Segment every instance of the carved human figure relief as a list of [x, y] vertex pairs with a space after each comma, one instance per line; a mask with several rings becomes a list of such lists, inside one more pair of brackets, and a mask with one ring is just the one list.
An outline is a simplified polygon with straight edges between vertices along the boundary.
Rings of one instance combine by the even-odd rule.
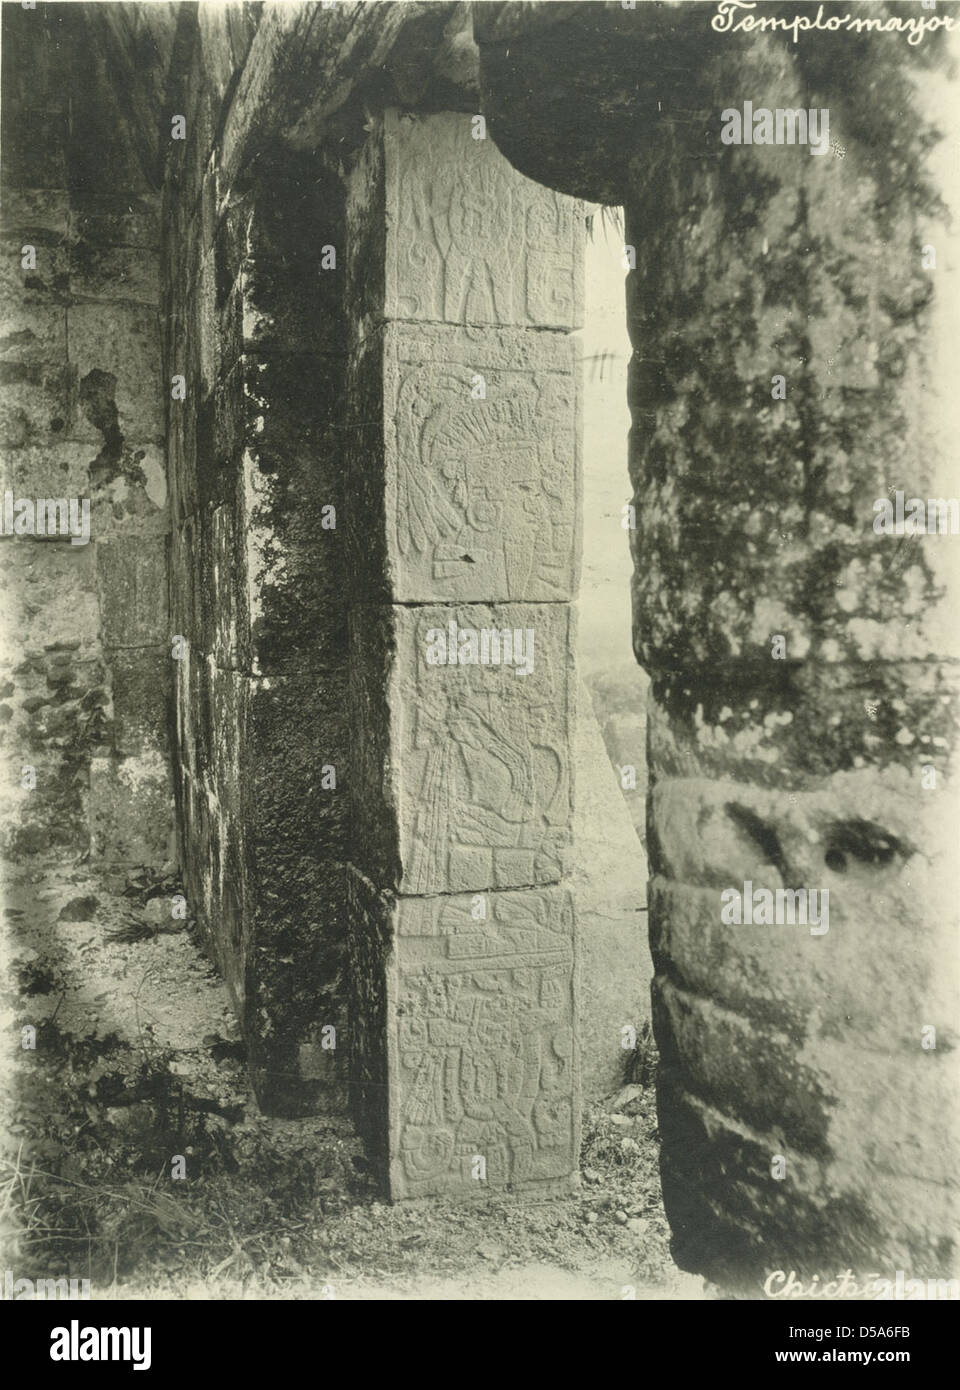
[[[564, 1176], [575, 1141], [573, 1103], [575, 1075], [572, 933], [572, 901], [563, 889], [491, 894], [489, 930], [477, 933], [467, 897], [406, 902], [401, 910], [397, 1017], [399, 1185], [407, 1194], [457, 1188], [471, 1180], [473, 1156], [483, 1154], [487, 1181], [493, 1186]], [[407, 960], [408, 945], [417, 936], [423, 943], [414, 959]]]
[[392, 219], [394, 298], [388, 301], [388, 315], [453, 323], [559, 327], [576, 327], [582, 293], [579, 241], [583, 234], [578, 203], [518, 174], [490, 140], [473, 140], [469, 117], [450, 114], [418, 116], [390, 112], [386, 124], [388, 206], [396, 210]]

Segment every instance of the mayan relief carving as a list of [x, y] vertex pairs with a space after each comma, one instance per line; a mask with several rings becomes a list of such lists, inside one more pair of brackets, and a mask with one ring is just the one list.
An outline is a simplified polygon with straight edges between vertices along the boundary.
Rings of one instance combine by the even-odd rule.
[[434, 329], [428, 340], [395, 330], [387, 338], [388, 485], [392, 484], [392, 538], [399, 593], [408, 598], [557, 600], [570, 597], [573, 590], [576, 522], [579, 508], [575, 357], [569, 341], [537, 343], [528, 351], [530, 370], [504, 370], [512, 343], [498, 337], [465, 341], [461, 332]]
[[[571, 809], [569, 739], [572, 704], [569, 669], [571, 616], [565, 606], [525, 605], [465, 605], [455, 609], [397, 610], [397, 637], [402, 654], [397, 742], [403, 770], [398, 793], [403, 891], [413, 893], [475, 890], [550, 882], [561, 877]], [[499, 635], [499, 664], [456, 660], [456, 664], [435, 664], [440, 632], [449, 634], [452, 620], [457, 637], [455, 657], [482, 655], [484, 633]], [[510, 635], [511, 656], [519, 650], [524, 667], [502, 661], [509, 647], [502, 633]]]
[[477, 1173], [492, 1187], [561, 1179], [570, 1173], [577, 1135], [575, 1107], [577, 1064], [574, 1024], [573, 911], [568, 894], [560, 889], [402, 901], [397, 905], [398, 955], [392, 974], [391, 1082], [397, 1097], [391, 1183], [395, 1195], [415, 1196], [422, 1192], [478, 1190]]
[[389, 208], [396, 231], [392, 238], [393, 254], [388, 265], [388, 317], [459, 323], [575, 327], [582, 301], [582, 270], [577, 248], [582, 234], [575, 201], [517, 175], [489, 138], [474, 139], [469, 115], [410, 116], [388, 111], [385, 124]]

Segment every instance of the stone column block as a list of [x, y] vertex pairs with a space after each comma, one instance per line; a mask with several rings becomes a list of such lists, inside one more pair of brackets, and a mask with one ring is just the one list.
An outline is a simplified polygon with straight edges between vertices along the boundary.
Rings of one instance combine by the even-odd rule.
[[356, 1064], [362, 1071], [367, 1123], [388, 1146], [390, 1194], [397, 1198], [447, 1193], [461, 1197], [478, 1196], [495, 1187], [551, 1192], [572, 1185], [579, 1143], [578, 975], [574, 952], [572, 899], [564, 887], [423, 898], [397, 898], [381, 893], [354, 871], [349, 885], [354, 935], [382, 946], [366, 1008], [384, 1027], [357, 1049]]
[[368, 597], [402, 602], [531, 600], [546, 603], [573, 598], [579, 579], [581, 502], [579, 367], [576, 344], [570, 337], [505, 329], [464, 329], [440, 325], [392, 324], [365, 342], [351, 373], [358, 427], [352, 450], [358, 492], [348, 514], [351, 555], [356, 572], [367, 577]]
[[351, 615], [355, 709], [371, 731], [361, 745], [356, 837], [365, 857], [364, 870], [379, 884], [408, 893], [462, 892], [548, 883], [562, 878], [570, 835], [572, 788], [570, 745], [575, 706], [572, 609], [567, 605], [535, 604], [356, 608]]
[[131, 446], [163, 440], [164, 419], [160, 377], [160, 358], [156, 310], [131, 304], [79, 303], [67, 309], [67, 333], [70, 363], [82, 381], [93, 371], [103, 374], [103, 391], [109, 390], [110, 398], [97, 405], [76, 428], [76, 438], [99, 443], [112, 415], [113, 425]]
[[468, 113], [406, 114], [392, 109], [385, 112], [382, 128], [369, 144], [353, 184], [348, 211], [350, 229], [362, 239], [362, 255], [347, 290], [360, 308], [363, 333], [384, 319], [575, 330], [582, 324], [583, 305], [582, 219], [578, 203], [516, 173], [489, 138], [474, 138], [474, 120]]
[[148, 866], [169, 873], [176, 863], [175, 838], [171, 816], [173, 794], [171, 769], [165, 755], [155, 750], [119, 759], [96, 757], [90, 763], [90, 807], [91, 859], [106, 866]]

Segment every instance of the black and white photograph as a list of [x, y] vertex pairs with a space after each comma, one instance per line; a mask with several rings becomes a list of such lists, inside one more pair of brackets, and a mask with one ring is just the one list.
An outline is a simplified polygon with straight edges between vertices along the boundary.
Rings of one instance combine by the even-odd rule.
[[242, 1370], [242, 1336], [304, 1302], [621, 1302], [695, 1332], [721, 1316], [778, 1329], [753, 1364], [922, 1362], [925, 1333], [947, 1322], [917, 1305], [960, 1300], [960, 852], [960, 5], [952, 0], [60, 0], [3, 0], [0, 93], [0, 1296], [8, 1335], [29, 1318], [35, 1368], [74, 1362], [176, 1375], [184, 1319], [214, 1305]]

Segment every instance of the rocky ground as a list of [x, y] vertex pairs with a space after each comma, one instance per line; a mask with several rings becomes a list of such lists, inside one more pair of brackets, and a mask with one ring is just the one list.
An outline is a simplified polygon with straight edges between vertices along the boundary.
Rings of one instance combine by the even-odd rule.
[[[191, 924], [169, 915], [177, 883], [138, 876], [107, 889], [84, 864], [31, 856], [29, 866], [5, 870], [6, 959], [0, 1008], [5, 1036], [14, 1039], [14, 1062], [6, 1077], [8, 1122], [0, 1174], [0, 1217], [6, 1237], [5, 1266], [29, 1277], [88, 1276], [95, 1297], [274, 1298], [595, 1299], [697, 1297], [702, 1282], [680, 1274], [670, 1260], [658, 1179], [651, 1053], [642, 1054], [634, 1082], [585, 1116], [581, 1190], [570, 1197], [540, 1203], [494, 1196], [467, 1206], [441, 1202], [389, 1206], [378, 1201], [361, 1149], [343, 1122], [327, 1119], [286, 1122], [261, 1117], [246, 1090], [243, 1048], [223, 989], [194, 939]], [[185, 1159], [185, 1178], [173, 1177], [173, 1156]]]

